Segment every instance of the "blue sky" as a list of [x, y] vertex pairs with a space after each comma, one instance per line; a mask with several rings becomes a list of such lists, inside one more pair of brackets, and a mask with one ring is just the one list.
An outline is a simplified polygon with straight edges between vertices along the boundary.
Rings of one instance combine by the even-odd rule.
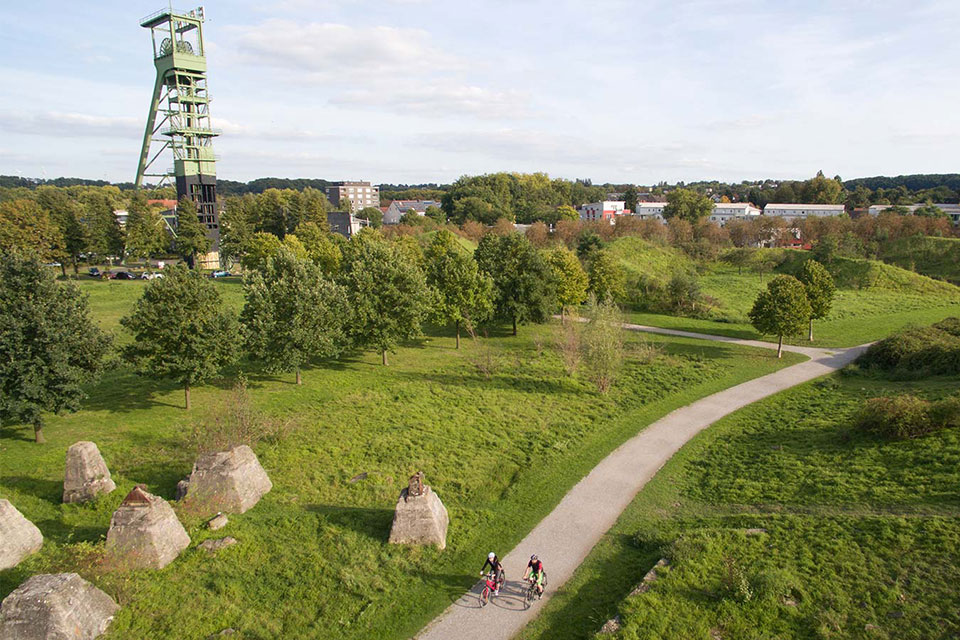
[[[266, 176], [359, 179], [392, 183], [447, 182], [461, 175], [497, 171], [545, 171], [554, 176], [644, 184], [702, 179], [807, 178], [819, 169], [848, 178], [882, 174], [958, 172], [957, 148], [960, 143], [960, 1], [914, 1], [594, 0], [589, 2], [524, 0], [347, 0], [213, 1], [204, 3], [213, 122], [225, 132], [216, 142], [220, 178], [243, 180]], [[116, 180], [133, 179], [154, 74], [148, 31], [139, 27], [139, 19], [164, 5], [150, 0], [80, 2], [40, 0], [4, 4], [0, 26], [0, 67], [6, 88], [0, 94], [0, 173], [40, 177], [72, 176]]]

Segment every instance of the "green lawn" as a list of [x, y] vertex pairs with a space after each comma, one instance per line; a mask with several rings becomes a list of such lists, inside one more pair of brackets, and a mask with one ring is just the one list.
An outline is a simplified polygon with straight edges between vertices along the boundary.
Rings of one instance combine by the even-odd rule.
[[[287, 425], [286, 436], [261, 441], [255, 448], [275, 488], [249, 513], [231, 517], [227, 529], [208, 533], [195, 518], [181, 512], [195, 545], [208, 537], [235, 536], [240, 543], [212, 557], [191, 548], [164, 571], [106, 572], [98, 559], [111, 513], [134, 483], [144, 482], [151, 492], [172, 499], [177, 481], [189, 473], [195, 454], [189, 445], [192, 426], [224, 408], [230, 378], [194, 390], [194, 412], [182, 411], [182, 391], [173, 384], [137, 378], [122, 366], [115, 367], [93, 388], [82, 412], [49, 419], [46, 446], [33, 444], [28, 427], [0, 428], [0, 493], [40, 527], [46, 539], [43, 551], [0, 575], [0, 598], [34, 573], [76, 569], [123, 604], [108, 638], [203, 638], [228, 626], [241, 630], [243, 638], [408, 638], [472, 584], [486, 551], [511, 549], [606, 453], [664, 414], [703, 396], [800, 360], [790, 353], [779, 363], [771, 352], [691, 340], [625, 335], [630, 353], [621, 381], [608, 396], [600, 396], [582, 380], [567, 377], [552, 346], [551, 326], [523, 328], [518, 338], [498, 334], [455, 352], [450, 334], [437, 334], [399, 350], [386, 368], [375, 354], [356, 354], [305, 370], [303, 387], [292, 384], [292, 376], [268, 377], [247, 368], [253, 402], [266, 415]], [[395, 502], [410, 473], [422, 469], [452, 516], [446, 551], [386, 545]], [[96, 441], [110, 467], [119, 489], [92, 505], [60, 505], [65, 449], [82, 438]], [[143, 287], [141, 282], [83, 282], [102, 326], [112, 330]], [[240, 305], [238, 281], [217, 281], [230, 303]], [[485, 354], [496, 364], [488, 379], [475, 364]], [[652, 343], [663, 350], [650, 361], [641, 357]], [[349, 481], [364, 471], [366, 480]]]
[[[937, 378], [906, 384], [837, 374], [773, 396], [725, 418], [686, 445], [645, 488], [544, 613], [521, 634], [524, 640], [591, 638], [608, 618], [620, 614], [624, 628], [615, 639], [821, 638], [897, 638], [921, 640], [958, 637], [960, 563], [960, 431], [954, 429], [911, 441], [887, 442], [850, 431], [850, 417], [866, 397], [908, 391], [934, 398], [956, 391], [960, 378]], [[645, 594], [626, 596], [660, 557], [672, 563]], [[748, 535], [745, 529], [765, 529], [758, 535]]]

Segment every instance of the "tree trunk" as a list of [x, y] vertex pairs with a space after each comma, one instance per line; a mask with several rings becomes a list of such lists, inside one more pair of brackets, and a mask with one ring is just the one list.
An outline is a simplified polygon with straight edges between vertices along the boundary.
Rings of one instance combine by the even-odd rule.
[[561, 318], [561, 325], [563, 326], [565, 323], [565, 305], [561, 305], [561, 314], [560, 312]]
[[388, 362], [387, 351], [383, 349], [382, 354], [382, 362], [383, 366], [388, 366]]
[[65, 261], [61, 260], [60, 266], [61, 266], [62, 275], [65, 280], [66, 277], [66, 266]]
[[813, 333], [813, 318], [810, 318], [809, 323], [809, 329], [808, 340], [812, 342], [814, 338]]
[[301, 370], [299, 367], [296, 370], [296, 384], [298, 385], [302, 385], [302, 381]]
[[185, 409], [189, 411], [191, 409], [190, 386], [189, 382], [184, 382]]
[[779, 336], [778, 349], [777, 355], [778, 359], [782, 357], [782, 350], [783, 338], [782, 334]]
[[78, 267], [78, 261], [74, 258], [72, 264], [75, 276], [78, 276], [79, 272]]
[[456, 349], [460, 350], [460, 322], [458, 319], [455, 323], [456, 331]]
[[46, 442], [45, 438], [42, 431], [43, 427], [43, 423], [42, 418], [38, 417], [33, 420], [35, 439], [36, 444], [42, 444]]
[[517, 321], [515, 316], [514, 315], [512, 324], [513, 330], [512, 328], [512, 333], [513, 337], [518, 335], [517, 330]]

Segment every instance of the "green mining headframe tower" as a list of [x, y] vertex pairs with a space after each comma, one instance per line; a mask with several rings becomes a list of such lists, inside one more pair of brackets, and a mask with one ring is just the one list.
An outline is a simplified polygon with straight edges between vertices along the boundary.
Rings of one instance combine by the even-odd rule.
[[[144, 177], [158, 177], [160, 185], [175, 180], [178, 199], [187, 196], [197, 204], [199, 219], [205, 225], [217, 251], [219, 239], [219, 224], [216, 197], [216, 172], [212, 140], [219, 133], [211, 127], [206, 72], [206, 63], [202, 27], [204, 20], [203, 7], [182, 14], [168, 9], [161, 10], [142, 19], [140, 25], [151, 30], [156, 78], [144, 135], [135, 186], [142, 187]], [[161, 172], [155, 169], [150, 173], [151, 167], [168, 148], [172, 151], [174, 165]], [[215, 253], [205, 258], [206, 263], [217, 262]], [[153, 143], [160, 144], [159, 149], [150, 150]]]

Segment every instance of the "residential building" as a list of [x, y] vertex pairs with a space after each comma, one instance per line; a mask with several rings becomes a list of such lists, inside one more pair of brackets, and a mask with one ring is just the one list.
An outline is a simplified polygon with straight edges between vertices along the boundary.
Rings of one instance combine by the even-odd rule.
[[[937, 207], [947, 215], [951, 219], [954, 224], [960, 224], [960, 204], [936, 203], [932, 205]], [[868, 211], [869, 215], [876, 216], [881, 212], [887, 209], [894, 207], [898, 205], [881, 204], [883, 205], [871, 205]], [[911, 213], [915, 211], [923, 205], [917, 204], [912, 205], [901, 205]]]
[[825, 217], [841, 215], [845, 213], [845, 208], [843, 204], [802, 204], [780, 203], [768, 203], [763, 210], [763, 215], [768, 216], [777, 216], [789, 219], [800, 219], [810, 217]]
[[729, 221], [733, 219], [749, 219], [761, 215], [761, 210], [750, 203], [715, 203], [714, 209], [709, 218], [710, 221], [715, 223], [722, 227]]
[[624, 215], [625, 209], [625, 201], [603, 201], [581, 205], [579, 211], [581, 220], [588, 221], [607, 220], [612, 224], [616, 217]]
[[337, 207], [343, 199], [348, 199], [354, 212], [367, 207], [379, 207], [379, 187], [365, 181], [342, 181], [333, 183], [326, 188], [326, 194], [331, 203]]
[[427, 208], [432, 206], [440, 208], [441, 204], [439, 201], [425, 200], [393, 200], [385, 210], [383, 220], [383, 224], [398, 224], [402, 216], [411, 210], [423, 217]]
[[632, 214], [642, 219], [654, 219], [665, 223], [665, 219], [663, 213], [667, 203], [662, 201], [648, 202], [641, 202], [643, 201], [637, 203], [636, 211]]
[[352, 214], [347, 212], [328, 212], [327, 217], [328, 225], [331, 232], [338, 233], [349, 239], [358, 232], [360, 229], [368, 224], [366, 220], [359, 219]]

